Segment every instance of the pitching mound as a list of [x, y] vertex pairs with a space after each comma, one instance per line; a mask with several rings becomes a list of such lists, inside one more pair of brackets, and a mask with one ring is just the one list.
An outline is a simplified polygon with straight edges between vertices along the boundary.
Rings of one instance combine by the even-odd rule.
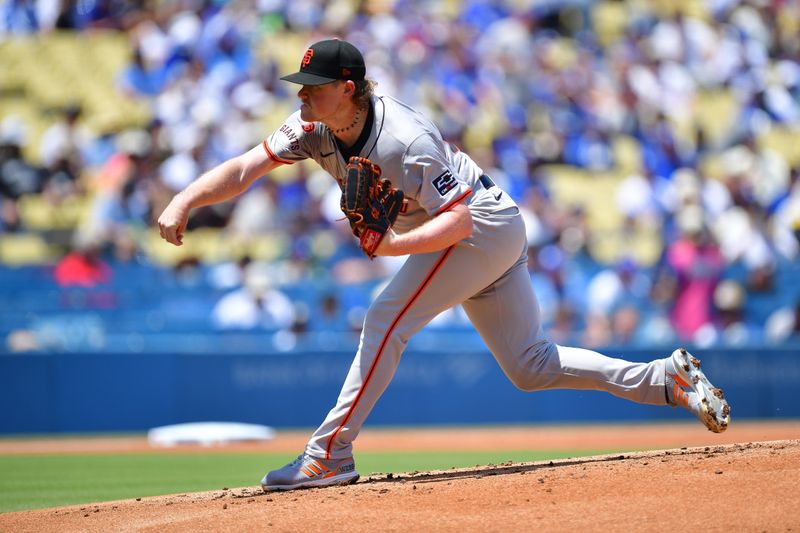
[[193, 494], [183, 494], [0, 515], [0, 531], [98, 531], [356, 531], [529, 531], [546, 530], [663, 531], [673, 529], [771, 531], [797, 530], [800, 525], [800, 440], [776, 441], [696, 447], [519, 464], [513, 463], [443, 471], [369, 476], [350, 486], [264, 494], [258, 486]]

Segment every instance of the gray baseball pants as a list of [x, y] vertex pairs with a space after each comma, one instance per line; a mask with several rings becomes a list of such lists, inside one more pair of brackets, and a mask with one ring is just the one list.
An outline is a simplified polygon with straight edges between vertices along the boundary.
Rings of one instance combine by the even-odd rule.
[[443, 251], [411, 256], [370, 307], [366, 316], [358, 350], [335, 406], [312, 436], [306, 448], [306, 454], [331, 460], [352, 456], [352, 444], [370, 412], [392, 379], [409, 338], [441, 312], [460, 303], [510, 381], [524, 391], [551, 389], [583, 389], [602, 390], [638, 403], [665, 405], [665, 366], [663, 358], [644, 364], [608, 357], [590, 350], [559, 346], [547, 340], [542, 331], [539, 306], [528, 273], [524, 222], [516, 206], [494, 213], [473, 210], [474, 229], [473, 236]]

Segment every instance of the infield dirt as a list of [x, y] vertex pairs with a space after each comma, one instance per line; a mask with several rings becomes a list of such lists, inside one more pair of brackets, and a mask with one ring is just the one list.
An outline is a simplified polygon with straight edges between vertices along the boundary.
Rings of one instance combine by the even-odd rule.
[[[710, 434], [695, 425], [547, 427], [432, 430], [365, 430], [359, 440], [359, 449], [578, 449], [599, 448], [644, 449], [661, 444], [675, 448], [530, 463], [509, 463], [443, 471], [364, 475], [356, 485], [264, 494], [258, 486], [2, 514], [0, 518], [0, 532], [55, 531], [63, 532], [156, 531], [358, 531], [656, 531], [689, 529], [712, 531], [800, 531], [800, 426], [796, 421], [770, 424], [755, 423], [734, 425], [723, 435]], [[95, 452], [103, 440], [110, 449], [133, 448], [136, 440], [90, 439], [82, 451], [77, 440], [59, 441], [65, 453]], [[265, 445], [241, 448], [243, 452], [298, 450], [305, 438], [301, 433], [288, 433]], [[0, 453], [14, 453], [12, 440], [0, 445]]]

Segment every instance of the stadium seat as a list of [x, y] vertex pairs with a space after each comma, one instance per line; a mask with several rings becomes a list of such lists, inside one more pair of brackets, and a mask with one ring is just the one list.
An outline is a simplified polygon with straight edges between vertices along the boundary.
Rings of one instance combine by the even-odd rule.
[[18, 234], [7, 234], [0, 236], [0, 263], [7, 265], [30, 265], [51, 263], [58, 257], [59, 251], [42, 236], [35, 233], [20, 233]]

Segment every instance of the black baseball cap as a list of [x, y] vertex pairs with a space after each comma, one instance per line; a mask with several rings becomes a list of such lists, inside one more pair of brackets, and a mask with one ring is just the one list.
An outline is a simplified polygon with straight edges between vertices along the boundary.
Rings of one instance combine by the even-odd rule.
[[349, 42], [337, 39], [330, 39], [317, 42], [307, 49], [301, 61], [300, 70], [295, 73], [284, 76], [280, 79], [291, 82], [306, 85], [322, 85], [338, 80], [352, 80], [356, 81], [365, 79], [366, 68], [363, 57], [359, 50]]

